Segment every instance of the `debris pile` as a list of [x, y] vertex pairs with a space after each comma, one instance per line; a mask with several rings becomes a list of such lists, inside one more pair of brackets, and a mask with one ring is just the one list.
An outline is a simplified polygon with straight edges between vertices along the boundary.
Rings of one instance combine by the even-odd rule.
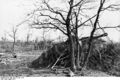
[[69, 48], [67, 43], [66, 42], [63, 42], [55, 44], [53, 46], [46, 51], [41, 54], [41, 56], [40, 56], [35, 60], [32, 62], [31, 63], [29, 66], [29, 67], [34, 68], [47, 68], [57, 66], [62, 66], [66, 67], [70, 66], [70, 61]]
[[[55, 44], [50, 48], [46, 51], [41, 54], [42, 55], [38, 57], [38, 58], [31, 62], [32, 63], [28, 66], [31, 68], [36, 68], [34, 69], [41, 68], [54, 68], [55, 66], [64, 67], [69, 67], [71, 66], [70, 55], [70, 48], [68, 42], [69, 41], [64, 41], [66, 42], [63, 42]], [[89, 59], [88, 66], [88, 68], [103, 70], [106, 71], [104, 70], [108, 70], [113, 67], [111, 66], [114, 65], [114, 60], [116, 56], [114, 52], [111, 50], [114, 50], [114, 46], [108, 44], [104, 44], [104, 46], [102, 45], [103, 41], [105, 43], [104, 41], [100, 40], [94, 40], [91, 52]], [[82, 48], [83, 48], [82, 51], [83, 56], [82, 57], [84, 62], [84, 58], [86, 57], [86, 52], [85, 52], [87, 48], [86, 49], [86, 45], [83, 45]], [[103, 47], [100, 47], [101, 46]]]

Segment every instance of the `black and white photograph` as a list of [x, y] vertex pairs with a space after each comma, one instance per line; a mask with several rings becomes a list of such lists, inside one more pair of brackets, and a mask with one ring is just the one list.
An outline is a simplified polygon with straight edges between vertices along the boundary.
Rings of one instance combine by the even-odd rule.
[[[36, 77], [41, 78], [53, 77], [57, 77], [55, 80], [59, 77], [76, 78], [83, 80], [81, 77], [119, 77], [120, 75], [120, 0], [0, 0], [0, 80], [14, 80], [18, 79], [31, 78], [35, 80]], [[91, 80], [93, 79], [88, 79]]]

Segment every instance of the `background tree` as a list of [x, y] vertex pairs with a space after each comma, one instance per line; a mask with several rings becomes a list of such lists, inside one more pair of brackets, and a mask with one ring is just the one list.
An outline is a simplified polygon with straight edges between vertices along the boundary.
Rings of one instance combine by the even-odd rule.
[[18, 27], [12, 27], [12, 30], [10, 34], [9, 32], [9, 36], [13, 39], [12, 49], [13, 57], [17, 58], [16, 57], [15, 52], [15, 46], [17, 39], [17, 35]]
[[48, 30], [43, 29], [42, 34], [43, 47], [43, 49], [46, 49], [47, 44], [46, 37], [45, 39], [46, 35], [45, 35]]
[[28, 45], [31, 37], [33, 35], [30, 33], [30, 29], [29, 29], [26, 36], [26, 40], [25, 44]]
[[7, 34], [8, 33], [4, 32], [4, 35], [5, 36], [1, 37], [2, 41], [6, 42], [7, 40]]
[[3, 36], [1, 37], [2, 43], [2, 45], [6, 45], [5, 44], [7, 40], [7, 32], [5, 31]]

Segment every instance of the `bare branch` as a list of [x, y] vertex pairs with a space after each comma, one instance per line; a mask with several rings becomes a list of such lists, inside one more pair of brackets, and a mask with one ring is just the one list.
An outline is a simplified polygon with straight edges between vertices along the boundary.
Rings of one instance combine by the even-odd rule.
[[56, 25], [53, 23], [49, 23], [58, 29], [64, 34], [67, 35], [67, 33], [65, 32]]
[[103, 7], [103, 11], [105, 9], [111, 11], [115, 11], [120, 10], [120, 4], [112, 4], [104, 8]]
[[[102, 34], [98, 36], [94, 36], [93, 39], [94, 40], [102, 37], [109, 36], [107, 35], [109, 34], [106, 33]], [[80, 39], [79, 40], [83, 41], [88, 40], [91, 38], [89, 37], [85, 37]]]
[[40, 12], [41, 16], [45, 16], [50, 18], [51, 19], [59, 22], [64, 25], [66, 24], [60, 20], [60, 19], [52, 17], [53, 16], [47, 15], [41, 13]]
[[101, 29], [105, 29], [112, 28], [110, 29], [115, 28], [120, 28], [120, 25], [116, 26], [107, 26], [109, 27], [105, 26], [107, 27], [101, 27], [95, 29], [97, 30], [103, 28]]
[[80, 0], [79, 2], [72, 6], [73, 7], [75, 7], [82, 3], [84, 0]]
[[47, 6], [47, 7], [50, 12], [60, 15], [64, 22], [65, 20], [66, 22], [66, 20], [61, 12], [57, 11], [56, 11], [51, 7], [50, 6], [45, 0], [44, 1], [43, 3]]
[[89, 21], [97, 16], [97, 14], [93, 16], [85, 21], [79, 25], [78, 24], [78, 29], [80, 27]]
[[[41, 25], [43, 26], [41, 27], [31, 27], [33, 28], [40, 29], [44, 28], [49, 29], [56, 29], [60, 30], [63, 34], [67, 35], [67, 33], [58, 26], [57, 27], [56, 23], [49, 22], [47, 23], [42, 23], [32, 24], [35, 25]], [[42, 25], [50, 25], [55, 26], [53, 27], [49, 27], [51, 26], [47, 27]]]
[[40, 29], [57, 29], [54, 27], [46, 27], [42, 26], [44, 27], [33, 27], [31, 28]]

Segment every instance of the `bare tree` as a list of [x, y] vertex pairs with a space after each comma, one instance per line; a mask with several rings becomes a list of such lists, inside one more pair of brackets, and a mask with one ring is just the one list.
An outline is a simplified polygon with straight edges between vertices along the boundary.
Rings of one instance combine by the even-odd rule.
[[[89, 57], [91, 50], [92, 41], [94, 37], [94, 34], [97, 29], [97, 25], [99, 18], [101, 10], [102, 11], [104, 11], [113, 8], [114, 6], [113, 4], [106, 7], [103, 7], [103, 5], [105, 2], [105, 0], [100, 0], [100, 5], [98, 9], [97, 8], [97, 13], [92, 16], [84, 21], [81, 20], [82, 17], [86, 18], [86, 17], [83, 12], [83, 10], [90, 10], [95, 8], [97, 7], [91, 6], [87, 7], [85, 6], [89, 3], [97, 2], [94, 0], [79, 0], [81, 1], [73, 0], [68, 0], [66, 4], [67, 5], [67, 9], [63, 9], [59, 7], [52, 7], [49, 3], [50, 0], [48, 2], [45, 0], [43, 0], [43, 5], [36, 9], [32, 15], [34, 15], [34, 19], [32, 25], [31, 23], [32, 28], [41, 29], [53, 29], [61, 31], [62, 33], [68, 37], [70, 50], [69, 53], [71, 56], [71, 69], [73, 72], [78, 68], [80, 67], [79, 62], [80, 59], [79, 59], [81, 51], [80, 49], [81, 45], [79, 44], [78, 29], [81, 27], [87, 26], [91, 26], [93, 27], [93, 31], [92, 29], [90, 37], [88, 44], [89, 46], [87, 51], [88, 53], [86, 58], [85, 59], [85, 65], [84, 65], [85, 67], [89, 59]], [[93, 19], [95, 19], [95, 23], [94, 21], [93, 26], [92, 24], [87, 24]], [[77, 55], [77, 58], [75, 58], [75, 55]]]
[[5, 30], [4, 33], [4, 34], [1, 38], [3, 48], [8, 48], [8, 45], [6, 44], [7, 40], [7, 34]]
[[[106, 3], [106, 0], [100, 0], [99, 7], [97, 12], [96, 17], [94, 22], [93, 23], [91, 19], [90, 18], [90, 22], [93, 28], [91, 32], [90, 37], [88, 43], [87, 56], [86, 56], [83, 68], [85, 69], [87, 66], [89, 59], [90, 54], [92, 49], [92, 43], [94, 39], [94, 38], [98, 38], [96, 37], [94, 37], [95, 31], [99, 29], [103, 29], [102, 30], [110, 28], [118, 28], [120, 25], [119, 25], [112, 27], [106, 27], [108, 26], [104, 27], [100, 27], [99, 21], [100, 15], [101, 12], [105, 10], [109, 10], [109, 8], [112, 12], [114, 8], [114, 10], [116, 10], [120, 9], [118, 8], [113, 7], [116, 6], [114, 5], [113, 4], [108, 6], [109, 7], [104, 8], [104, 4]], [[108, 35], [104, 32], [103, 31], [104, 34], [97, 37], [99, 38], [100, 37], [106, 36]], [[119, 5], [115, 5], [117, 6], [119, 6]], [[98, 27], [100, 28], [97, 28]]]
[[5, 43], [7, 40], [7, 33], [5, 31], [3, 37], [1, 37], [1, 40]]
[[39, 49], [38, 42], [38, 37], [36, 37], [34, 41], [34, 50], [38, 50]]
[[48, 30], [47, 31], [44, 29], [43, 28], [42, 35], [43, 45], [43, 49], [46, 49], [47, 42], [45, 37], [47, 37], [45, 35]]
[[17, 35], [18, 27], [12, 27], [12, 30], [10, 34], [9, 32], [9, 36], [13, 39], [12, 49], [13, 57], [16, 58], [15, 51], [15, 46], [17, 39]]
[[[80, 1], [75, 4], [74, 5], [74, 0], [70, 0], [68, 4], [70, 6], [68, 10], [69, 11], [66, 11], [59, 9], [58, 10], [53, 8], [44, 0], [43, 3], [44, 4], [46, 8], [42, 8], [40, 11], [39, 16], [41, 17], [45, 17], [47, 18], [42, 21], [43, 22], [39, 21], [39, 17], [36, 22], [33, 23], [33, 25], [38, 25], [40, 26], [41, 24], [41, 27], [33, 27], [36, 28], [40, 29], [42, 28], [57, 29], [61, 31], [61, 32], [67, 36], [70, 44], [69, 43], [70, 48], [70, 52], [69, 50], [71, 57], [71, 70], [74, 71], [76, 70], [75, 59], [75, 51], [74, 47], [75, 45], [73, 39], [72, 35], [73, 36], [74, 36], [73, 33], [74, 35], [73, 30], [74, 28], [71, 23], [71, 16], [73, 19], [73, 9], [83, 2], [83, 0]], [[53, 14], [54, 15], [56, 16], [49, 15], [47, 14], [43, 14], [43, 12], [42, 12], [41, 11], [47, 11]], [[64, 12], [66, 15], [63, 15]]]
[[30, 29], [29, 29], [26, 36], [26, 40], [25, 44], [28, 45], [30, 40], [30, 37], [33, 35], [30, 33]]

